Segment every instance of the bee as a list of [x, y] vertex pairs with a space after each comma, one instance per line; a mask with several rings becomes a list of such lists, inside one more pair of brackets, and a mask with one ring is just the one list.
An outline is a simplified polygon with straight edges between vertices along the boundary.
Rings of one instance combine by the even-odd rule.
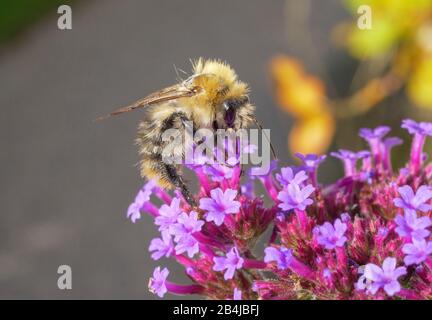
[[[162, 155], [168, 142], [162, 139], [162, 134], [169, 129], [176, 129], [185, 134], [187, 123], [193, 123], [193, 130], [205, 128], [215, 131], [219, 129], [234, 130], [246, 128], [254, 123], [262, 129], [254, 114], [255, 107], [250, 103], [248, 85], [238, 79], [236, 72], [226, 63], [218, 60], [205, 60], [201, 58], [193, 64], [193, 72], [191, 76], [173, 85], [155, 92], [125, 107], [119, 109], [98, 120], [146, 107], [144, 119], [139, 123], [138, 136], [136, 140], [141, 158], [139, 162], [141, 177], [153, 180], [164, 189], [178, 188], [187, 202], [193, 207], [196, 203], [180, 172], [181, 168], [177, 165], [164, 162]], [[274, 156], [274, 150], [271, 146], [272, 151]]]

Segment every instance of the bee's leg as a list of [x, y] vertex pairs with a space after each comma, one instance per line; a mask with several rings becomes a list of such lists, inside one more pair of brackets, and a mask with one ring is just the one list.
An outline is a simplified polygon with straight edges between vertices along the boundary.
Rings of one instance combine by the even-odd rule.
[[[188, 142], [193, 141], [193, 127], [192, 122], [184, 112], [174, 112], [162, 122], [161, 128], [161, 132], [164, 132], [169, 129], [176, 129], [180, 137], [184, 137], [189, 136]], [[163, 168], [161, 168], [164, 173], [165, 178], [175, 187], [179, 189], [187, 202], [192, 206], [196, 206], [196, 203], [191, 193], [185, 183], [182, 177], [179, 173], [175, 164], [163, 161], [163, 156], [162, 158]], [[184, 150], [192, 146], [186, 145], [186, 139], [183, 139], [183, 145], [176, 146], [175, 144], [173, 149], [168, 149], [173, 146], [168, 143], [162, 146], [161, 154], [166, 154], [171, 156], [175, 159], [182, 159], [184, 156]]]
[[174, 165], [166, 164], [165, 163], [165, 168], [168, 178], [174, 186], [178, 188], [181, 192], [186, 201], [193, 207], [197, 206], [196, 202], [187, 186], [183, 180], [182, 176], [178, 174], [176, 167]]

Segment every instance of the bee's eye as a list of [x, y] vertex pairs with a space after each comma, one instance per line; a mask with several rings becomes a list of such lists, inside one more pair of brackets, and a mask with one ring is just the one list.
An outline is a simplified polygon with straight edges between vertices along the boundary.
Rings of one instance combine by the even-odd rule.
[[225, 122], [228, 127], [233, 127], [235, 119], [236, 113], [236, 112], [235, 108], [230, 105], [229, 103], [225, 102], [223, 105], [225, 110], [225, 114], [224, 118]]

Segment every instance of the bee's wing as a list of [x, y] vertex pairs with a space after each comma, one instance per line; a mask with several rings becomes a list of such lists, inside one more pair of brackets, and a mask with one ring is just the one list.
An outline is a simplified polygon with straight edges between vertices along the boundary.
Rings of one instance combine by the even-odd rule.
[[114, 111], [107, 115], [97, 118], [95, 121], [103, 120], [112, 116], [118, 115], [124, 113], [148, 106], [180, 98], [193, 96], [199, 92], [198, 88], [196, 87], [190, 89], [181, 84], [178, 84], [162, 89], [151, 94], [135, 102], [130, 105], [120, 108]]

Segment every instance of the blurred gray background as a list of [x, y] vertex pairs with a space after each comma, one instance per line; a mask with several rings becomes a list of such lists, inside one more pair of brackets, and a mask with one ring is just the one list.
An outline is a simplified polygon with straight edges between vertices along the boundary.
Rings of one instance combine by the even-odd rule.
[[[331, 27], [346, 15], [338, 0], [310, 1], [314, 7], [310, 18], [313, 38], [307, 40], [301, 27], [294, 28], [301, 17], [290, 17], [285, 1], [240, 0], [230, 1], [187, 0], [183, 1], [153, 0], [91, 0], [72, 2], [73, 30], [62, 31], [57, 28], [57, 11], [54, 7], [45, 17], [13, 40], [0, 46], [0, 146], [1, 179], [0, 187], [0, 298], [112, 299], [154, 299], [147, 289], [148, 278], [158, 264], [169, 266], [174, 281], [186, 281], [179, 268], [168, 261], [153, 262], [147, 250], [150, 240], [157, 234], [150, 218], [145, 216], [134, 225], [126, 219], [126, 209], [143, 183], [134, 164], [139, 160], [133, 142], [141, 115], [139, 111], [98, 123], [91, 122], [97, 117], [177, 80], [173, 65], [190, 72], [190, 58], [207, 57], [225, 59], [235, 68], [242, 80], [248, 82], [252, 89], [251, 99], [257, 106], [257, 114], [266, 127], [272, 128], [272, 140], [282, 160], [289, 162], [286, 139], [291, 123], [288, 115], [276, 107], [272, 95], [267, 66], [270, 58], [278, 53], [288, 53], [301, 57], [310, 72], [323, 76], [325, 63], [330, 70], [336, 60], [339, 67], [351, 69], [353, 62], [333, 49], [329, 41]], [[73, 273], [73, 290], [60, 292], [57, 287], [57, 267], [63, 264], [71, 265]], [[315, 50], [307, 49], [312, 42]]]

